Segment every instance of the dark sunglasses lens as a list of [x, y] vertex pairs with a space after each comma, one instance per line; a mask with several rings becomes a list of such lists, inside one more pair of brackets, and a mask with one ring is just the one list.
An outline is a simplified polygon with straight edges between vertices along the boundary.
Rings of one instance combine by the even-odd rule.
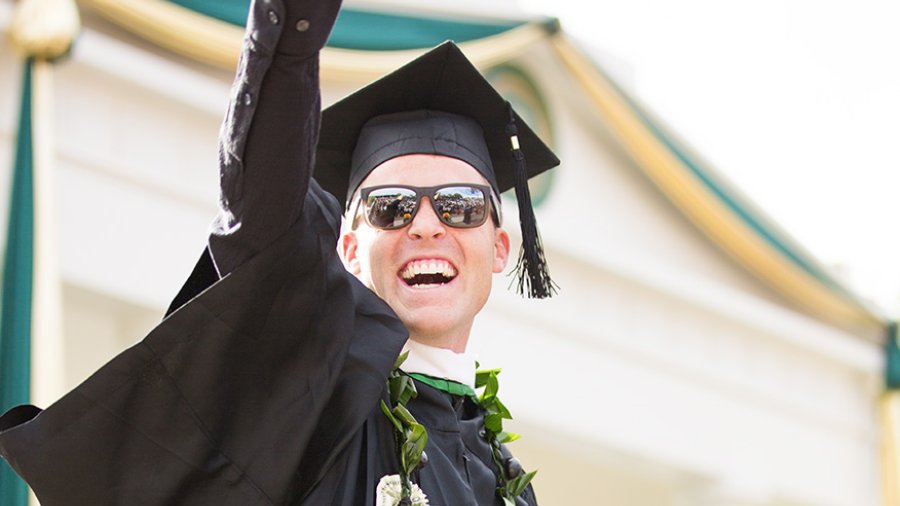
[[415, 191], [404, 188], [381, 188], [373, 190], [368, 194], [365, 207], [366, 217], [369, 224], [374, 227], [386, 229], [398, 228], [404, 226], [410, 222], [414, 216], [417, 203]]
[[443, 187], [436, 191], [433, 198], [435, 209], [441, 221], [450, 226], [461, 228], [477, 227], [485, 221], [487, 210], [487, 198], [481, 189], [469, 186]]

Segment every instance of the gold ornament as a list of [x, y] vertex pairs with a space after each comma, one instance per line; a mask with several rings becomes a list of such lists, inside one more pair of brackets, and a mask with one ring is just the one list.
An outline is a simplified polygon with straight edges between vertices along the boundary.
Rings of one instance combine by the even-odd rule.
[[14, 11], [9, 32], [12, 45], [26, 56], [41, 60], [52, 60], [67, 54], [81, 27], [79, 12], [74, 0], [18, 0]]

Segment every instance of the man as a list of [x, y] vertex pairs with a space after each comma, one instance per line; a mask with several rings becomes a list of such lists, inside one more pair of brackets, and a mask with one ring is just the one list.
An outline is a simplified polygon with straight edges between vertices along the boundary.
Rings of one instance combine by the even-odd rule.
[[[503, 445], [502, 418], [509, 414], [496, 398], [496, 376], [485, 374], [487, 394], [476, 399], [474, 359], [464, 354], [474, 318], [486, 301], [493, 273], [503, 271], [510, 251], [509, 237], [502, 228], [497, 196], [517, 179], [526, 240], [523, 283], [539, 296], [550, 289], [527, 199], [525, 153], [532, 174], [559, 162], [483, 80], [453, 45], [444, 45], [326, 110], [319, 125], [318, 53], [330, 32], [340, 2], [262, 0], [253, 3], [232, 100], [220, 137], [221, 208], [206, 251], [163, 322], [140, 343], [119, 356], [44, 412], [30, 405], [14, 408], [0, 418], [0, 453], [29, 482], [43, 504], [178, 504], [439, 505], [536, 504], [529, 479]], [[405, 346], [409, 354], [398, 370], [394, 365]], [[511, 138], [521, 141], [521, 148], [510, 149]], [[309, 179], [315, 159], [316, 180]]]

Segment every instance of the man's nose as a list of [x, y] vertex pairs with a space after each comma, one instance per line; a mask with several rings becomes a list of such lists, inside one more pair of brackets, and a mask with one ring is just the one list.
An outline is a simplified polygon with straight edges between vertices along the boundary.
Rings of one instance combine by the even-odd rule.
[[408, 234], [414, 238], [437, 238], [441, 237], [447, 232], [444, 223], [440, 221], [434, 210], [429, 197], [423, 197], [419, 204], [419, 208], [408, 228]]

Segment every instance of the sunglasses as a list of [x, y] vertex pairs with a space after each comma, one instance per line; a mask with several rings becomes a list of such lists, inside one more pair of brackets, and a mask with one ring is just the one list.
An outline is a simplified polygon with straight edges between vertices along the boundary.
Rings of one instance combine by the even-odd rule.
[[489, 186], [465, 183], [454, 183], [430, 187], [417, 187], [402, 185], [386, 185], [370, 187], [360, 189], [360, 204], [363, 208], [366, 221], [371, 227], [384, 230], [400, 229], [411, 223], [420, 207], [423, 197], [428, 197], [435, 214], [445, 225], [456, 228], [474, 228], [482, 225], [490, 212], [495, 221], [499, 225], [499, 217], [496, 212], [492, 191]]

